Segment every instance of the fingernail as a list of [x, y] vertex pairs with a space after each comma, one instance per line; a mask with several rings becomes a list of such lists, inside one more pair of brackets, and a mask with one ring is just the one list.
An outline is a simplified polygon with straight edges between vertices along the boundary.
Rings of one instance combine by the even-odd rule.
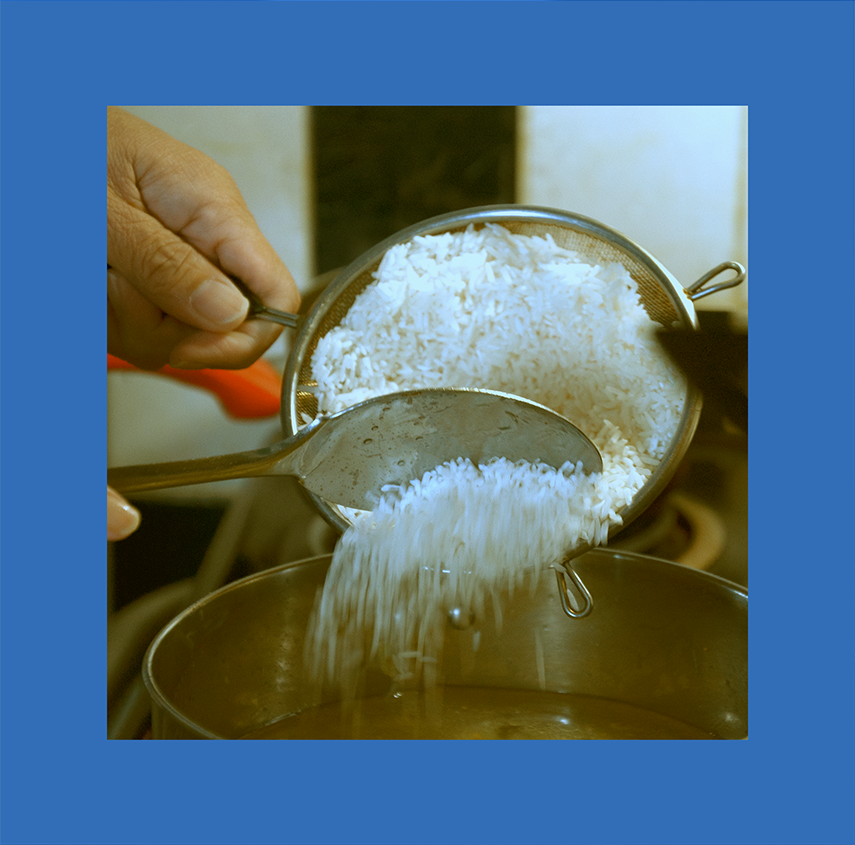
[[141, 517], [140, 512], [113, 490], [108, 488], [108, 524], [107, 537], [108, 541], [115, 541], [124, 539], [134, 532], [140, 525]]
[[195, 291], [191, 294], [190, 303], [192, 307], [201, 318], [213, 328], [231, 325], [245, 316], [248, 306], [247, 300], [234, 286], [227, 282], [214, 279], [208, 279], [198, 286]]

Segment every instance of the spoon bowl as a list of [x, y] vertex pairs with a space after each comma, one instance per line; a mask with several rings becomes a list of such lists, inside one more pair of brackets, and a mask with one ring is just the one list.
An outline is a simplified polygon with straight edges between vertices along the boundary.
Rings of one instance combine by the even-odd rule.
[[294, 435], [262, 449], [209, 458], [108, 469], [108, 484], [122, 494], [231, 479], [281, 475], [296, 476], [307, 489], [329, 501], [350, 508], [371, 509], [385, 485], [404, 484], [449, 461], [464, 457], [479, 465], [493, 458], [544, 463], [555, 468], [581, 463], [584, 472], [602, 472], [602, 459], [596, 447], [575, 425], [545, 406], [513, 395], [493, 391], [458, 388], [431, 388], [396, 393], [373, 398], [331, 415], [317, 418]]

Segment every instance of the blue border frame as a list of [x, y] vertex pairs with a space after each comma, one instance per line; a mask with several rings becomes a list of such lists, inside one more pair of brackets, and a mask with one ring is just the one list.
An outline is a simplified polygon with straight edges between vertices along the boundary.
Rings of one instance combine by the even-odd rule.
[[[853, 231], [853, 2], [614, 2], [342, 2], [2, 3], [0, 38], [2, 297], [0, 343], [2, 403], [2, 530], [0, 534], [0, 721], [2, 761], [0, 839], [10, 843], [618, 843], [847, 843], [853, 841], [852, 489]], [[103, 298], [99, 287], [104, 258], [104, 106], [113, 102], [196, 104], [748, 104], [750, 127], [751, 369], [751, 738], [742, 743], [447, 744], [438, 743], [110, 743], [105, 739], [103, 477], [105, 431]], [[810, 484], [801, 470], [803, 454], [811, 465]]]

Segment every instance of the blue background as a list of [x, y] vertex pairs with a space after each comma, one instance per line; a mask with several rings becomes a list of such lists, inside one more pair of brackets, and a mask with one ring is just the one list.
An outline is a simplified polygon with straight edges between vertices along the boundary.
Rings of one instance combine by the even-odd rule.
[[[0, 332], [2, 469], [0, 616], [1, 841], [11, 843], [777, 843], [850, 843], [853, 831], [853, 3], [845, 2], [52, 3], [2, 3]], [[751, 420], [751, 737], [746, 743], [190, 743], [110, 742], [105, 739], [104, 354], [104, 106], [114, 104], [746, 104], [750, 123]]]

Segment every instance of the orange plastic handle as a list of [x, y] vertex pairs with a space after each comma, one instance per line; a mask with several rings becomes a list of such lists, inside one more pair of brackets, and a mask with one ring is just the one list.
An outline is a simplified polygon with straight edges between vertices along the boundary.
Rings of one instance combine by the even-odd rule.
[[[259, 359], [249, 367], [241, 370], [228, 370], [210, 369], [190, 370], [178, 369], [166, 366], [155, 373], [205, 389], [216, 395], [229, 415], [241, 419], [252, 419], [274, 416], [279, 413], [281, 398], [281, 379], [275, 368], [264, 359]], [[107, 360], [108, 370], [124, 370], [146, 372], [108, 353]]]

